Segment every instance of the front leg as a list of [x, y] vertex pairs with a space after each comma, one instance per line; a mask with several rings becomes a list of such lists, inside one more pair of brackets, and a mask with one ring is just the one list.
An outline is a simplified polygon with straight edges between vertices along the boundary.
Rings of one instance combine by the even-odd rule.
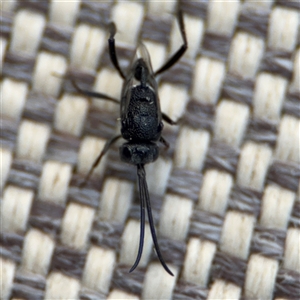
[[109, 50], [110, 58], [113, 64], [119, 73], [122, 78], [125, 79], [125, 76], [119, 65], [118, 60], [116, 53], [115, 45], [115, 41], [114, 37], [116, 33], [116, 27], [114, 23], [113, 22], [109, 24], [110, 34], [110, 36], [108, 40]]

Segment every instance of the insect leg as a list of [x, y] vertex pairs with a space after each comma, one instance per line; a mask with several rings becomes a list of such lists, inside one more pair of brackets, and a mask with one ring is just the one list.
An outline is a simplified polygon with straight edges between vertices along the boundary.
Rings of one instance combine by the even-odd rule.
[[122, 135], [118, 135], [107, 141], [104, 147], [101, 152], [98, 156], [96, 160], [94, 162], [88, 173], [85, 178], [81, 185], [82, 186], [84, 186], [93, 172], [94, 170], [100, 162], [101, 159], [106, 153], [109, 149], [111, 145], [117, 141], [121, 136]]
[[162, 114], [162, 119], [171, 125], [176, 125], [177, 123], [177, 122], [172, 120], [169, 116], [163, 113]]
[[[171, 125], [176, 125], [177, 123], [177, 122], [172, 120], [169, 116], [163, 113], [162, 114], [162, 119]], [[159, 140], [163, 145], [164, 143], [164, 146], [168, 149], [170, 145], [169, 144], [165, 139], [161, 136]]]
[[144, 165], [140, 164], [137, 165], [139, 187], [140, 193], [141, 201], [145, 201], [147, 209], [148, 217], [152, 238], [157, 255], [159, 260], [166, 271], [172, 276], [174, 276], [166, 264], [162, 256], [158, 243], [155, 230], [154, 223], [151, 210], [151, 207], [149, 194], [146, 179], [146, 175], [144, 167]]
[[161, 136], [159, 140], [163, 145], [164, 143], [164, 146], [168, 149], [170, 145], [165, 139]]
[[[100, 98], [102, 99], [111, 101], [119, 104], [120, 103], [119, 100], [102, 93], [94, 92], [81, 89], [74, 79], [70, 78], [70, 80], [72, 84], [77, 91], [77, 92], [87, 96], [88, 97]], [[55, 72], [52, 72], [52, 75], [58, 78], [66, 78], [66, 76], [60, 74]]]
[[182, 56], [185, 52], [188, 46], [185, 30], [182, 12], [180, 9], [178, 12], [178, 21], [182, 38], [183, 39], [183, 43], [182, 45], [174, 55], [159, 69], [154, 73], [155, 76], [165, 71], [174, 65]]
[[110, 36], [108, 40], [109, 50], [110, 58], [113, 64], [119, 73], [122, 78], [125, 79], [125, 76], [119, 65], [116, 53], [115, 45], [115, 41], [114, 37], [116, 33], [116, 27], [114, 23], [113, 22], [109, 24]]
[[75, 81], [76, 80], [70, 79], [73, 85], [77, 91], [77, 92], [87, 96], [89, 97], [100, 98], [102, 99], [111, 101], [115, 103], [120, 103], [119, 100], [116, 99], [105, 94], [91, 91], [89, 91], [81, 89]]

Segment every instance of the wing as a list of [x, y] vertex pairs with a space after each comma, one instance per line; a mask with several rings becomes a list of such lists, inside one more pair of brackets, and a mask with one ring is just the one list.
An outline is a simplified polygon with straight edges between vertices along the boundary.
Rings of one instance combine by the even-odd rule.
[[[131, 63], [125, 78], [123, 85], [121, 97], [121, 119], [126, 119], [127, 117], [130, 101], [133, 101], [132, 96], [132, 89], [137, 86], [141, 85], [151, 89], [156, 96], [156, 100], [158, 109], [158, 113], [161, 119], [160, 107], [158, 93], [158, 88], [157, 83], [155, 79], [152, 67], [150, 56], [144, 44], [140, 43], [136, 50], [136, 53]], [[143, 76], [139, 75], [143, 74]]]

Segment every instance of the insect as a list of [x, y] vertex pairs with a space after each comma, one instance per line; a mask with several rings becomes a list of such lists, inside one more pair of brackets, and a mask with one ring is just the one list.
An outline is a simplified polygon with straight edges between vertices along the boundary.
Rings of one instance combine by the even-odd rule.
[[152, 215], [149, 193], [146, 180], [146, 176], [144, 165], [155, 161], [159, 155], [159, 149], [156, 143], [160, 142], [168, 148], [168, 143], [161, 135], [163, 128], [163, 120], [172, 125], [177, 124], [169, 117], [161, 112], [157, 84], [155, 77], [172, 67], [184, 54], [188, 46], [182, 13], [179, 9], [177, 16], [183, 43], [179, 49], [168, 59], [164, 65], [155, 72], [153, 72], [149, 54], [145, 46], [142, 43], [138, 48], [141, 57], [135, 57], [126, 75], [125, 75], [120, 67], [116, 53], [114, 36], [116, 32], [116, 27], [114, 23], [110, 23], [109, 27], [110, 31], [110, 35], [108, 42], [110, 58], [119, 75], [124, 79], [121, 95], [121, 101], [104, 94], [92, 91], [82, 90], [72, 79], [72, 82], [77, 91], [89, 97], [99, 98], [120, 104], [121, 134], [114, 137], [107, 141], [102, 151], [93, 164], [85, 179], [85, 182], [99, 163], [102, 157], [119, 138], [123, 137], [126, 141], [119, 149], [121, 161], [137, 166], [137, 171], [139, 191], [141, 215], [140, 220], [140, 237], [138, 253], [135, 262], [129, 272], [131, 272], [138, 266], [143, 252], [145, 225], [145, 206], [146, 206], [153, 243], [159, 260], [166, 271], [173, 276], [173, 274], [166, 264], [162, 256], [158, 243]]

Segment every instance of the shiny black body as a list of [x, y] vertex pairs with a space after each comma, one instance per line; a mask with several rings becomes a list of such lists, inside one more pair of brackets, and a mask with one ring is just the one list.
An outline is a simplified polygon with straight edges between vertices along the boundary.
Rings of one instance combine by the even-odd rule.
[[142, 45], [140, 46], [145, 57], [136, 59], [132, 65], [124, 82], [120, 107], [121, 123], [121, 136], [129, 142], [120, 147], [120, 156], [123, 161], [136, 165], [149, 163], [155, 161], [159, 155], [159, 151], [158, 147], [155, 143], [161, 138], [161, 133], [163, 128], [162, 117], [158, 95], [157, 86], [152, 69], [149, 56], [145, 47]]
[[159, 140], [163, 127], [157, 88], [157, 84], [152, 73], [152, 68], [150, 71], [151, 65], [146, 64], [143, 58], [139, 58], [133, 65], [124, 83], [122, 91], [122, 96], [120, 108], [121, 120], [121, 133], [124, 139], [131, 141], [148, 142], [150, 141], [155, 142]]
[[126, 77], [119, 65], [116, 54], [114, 37], [116, 32], [115, 24], [110, 23], [110, 37], [108, 41], [110, 58], [113, 64], [121, 76], [124, 80], [121, 96], [121, 102], [107, 95], [95, 92], [80, 89], [77, 84], [73, 81], [75, 88], [86, 96], [100, 98], [118, 103], [120, 104], [121, 128], [121, 135], [116, 136], [108, 141], [87, 175], [86, 180], [100, 161], [102, 157], [113, 143], [122, 137], [127, 141], [120, 148], [120, 157], [122, 161], [132, 164], [137, 166], [137, 170], [141, 208], [140, 233], [140, 239], [139, 248], [136, 260], [130, 271], [133, 271], [137, 266], [140, 260], [143, 249], [145, 225], [145, 206], [147, 211], [151, 234], [156, 252], [161, 263], [164, 268], [169, 274], [174, 276], [166, 264], [161, 254], [156, 235], [151, 209], [150, 199], [146, 179], [146, 175], [144, 165], [155, 161], [159, 155], [158, 141], [168, 147], [168, 144], [161, 135], [163, 128], [163, 120], [171, 124], [176, 124], [169, 117], [161, 112], [157, 84], [155, 76], [163, 72], [173, 66], [181, 57], [187, 48], [187, 44], [182, 13], [178, 11], [178, 20], [183, 43], [179, 49], [160, 69], [154, 73], [152, 69], [150, 58], [146, 48], [142, 43], [139, 48], [141, 56], [135, 58], [128, 71]]

